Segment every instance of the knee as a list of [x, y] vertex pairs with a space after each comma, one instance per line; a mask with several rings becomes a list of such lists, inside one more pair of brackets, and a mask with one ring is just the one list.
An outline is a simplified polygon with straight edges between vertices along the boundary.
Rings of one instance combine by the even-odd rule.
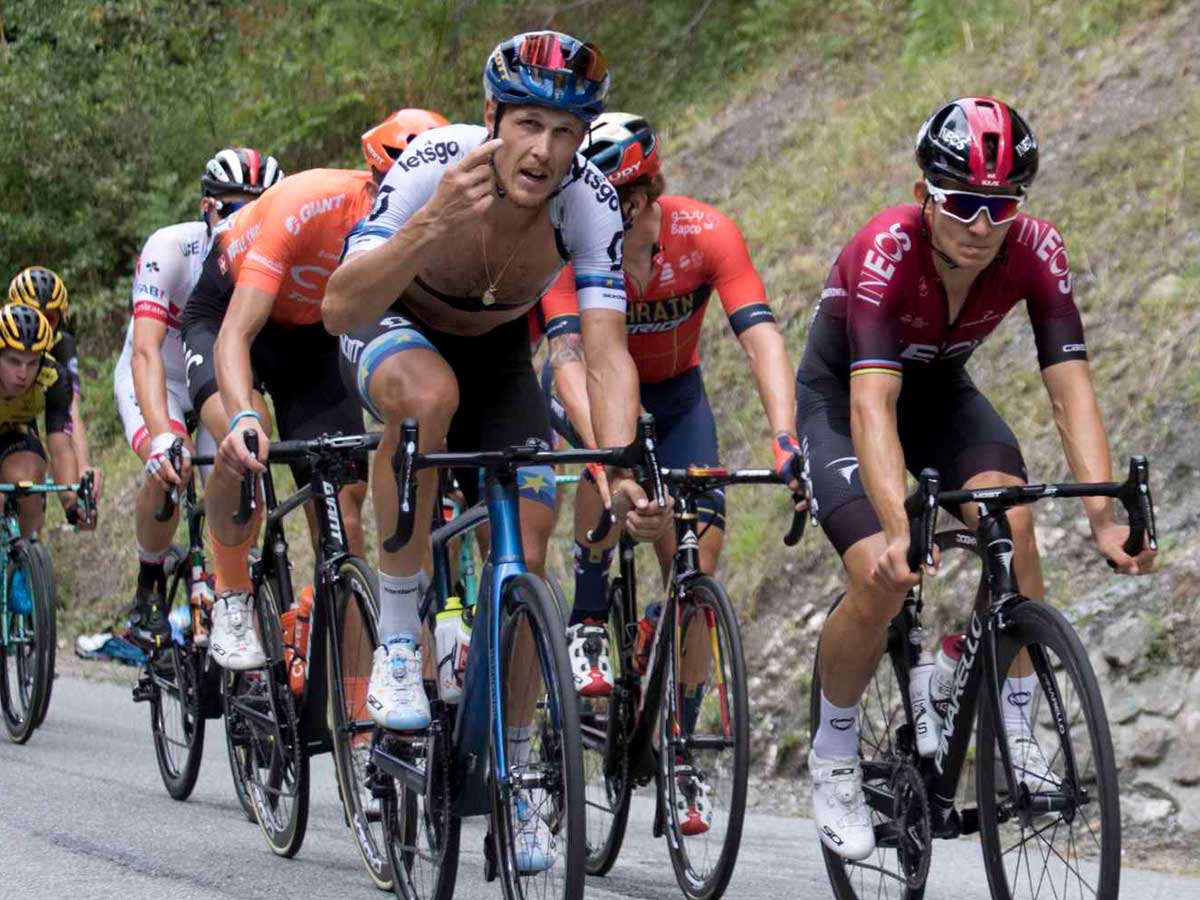
[[901, 609], [905, 594], [895, 594], [882, 591], [872, 583], [868, 572], [848, 572], [847, 591], [841, 604], [846, 610], [844, 614], [850, 616], [863, 626], [876, 630], [884, 630]]
[[415, 417], [421, 424], [438, 425], [445, 431], [459, 404], [458, 387], [453, 377], [443, 373], [429, 372], [426, 377], [418, 378], [403, 365], [381, 365], [372, 377], [369, 387], [370, 399], [389, 425], [398, 423], [405, 417]]
[[1019, 506], [1009, 510], [1007, 515], [1013, 538], [1014, 549], [1019, 548], [1027, 552], [1036, 552], [1036, 539], [1033, 514], [1029, 506]]
[[348, 530], [358, 527], [360, 521], [367, 490], [366, 482], [356, 482], [342, 488], [339, 497], [339, 505], [343, 521]]

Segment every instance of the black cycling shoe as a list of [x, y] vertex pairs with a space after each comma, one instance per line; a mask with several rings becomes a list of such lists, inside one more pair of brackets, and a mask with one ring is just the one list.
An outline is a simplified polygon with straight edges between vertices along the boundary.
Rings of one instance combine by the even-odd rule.
[[172, 631], [165, 606], [165, 599], [163, 593], [147, 591], [139, 588], [130, 618], [130, 636], [132, 641], [145, 649], [152, 650], [164, 648], [171, 643]]

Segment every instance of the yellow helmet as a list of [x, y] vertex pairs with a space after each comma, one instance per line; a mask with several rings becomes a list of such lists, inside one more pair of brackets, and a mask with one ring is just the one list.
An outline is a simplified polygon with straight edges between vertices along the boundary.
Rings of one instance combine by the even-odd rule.
[[23, 304], [8, 304], [0, 308], [0, 350], [7, 349], [30, 352], [46, 352], [53, 343], [53, 331], [47, 319], [35, 306]]
[[56, 312], [60, 321], [65, 320], [68, 309], [68, 298], [66, 288], [62, 280], [54, 271], [42, 266], [30, 266], [18, 273], [10, 282], [8, 296], [9, 302], [33, 306], [43, 313]]

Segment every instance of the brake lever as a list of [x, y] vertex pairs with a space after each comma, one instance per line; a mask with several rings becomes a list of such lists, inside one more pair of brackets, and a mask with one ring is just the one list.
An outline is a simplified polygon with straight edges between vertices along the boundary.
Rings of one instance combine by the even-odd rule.
[[[161, 523], [169, 520], [173, 515], [178, 503], [178, 487], [173, 485], [165, 493], [162, 504], [155, 514], [155, 520]], [[176, 439], [167, 451], [167, 460], [177, 474], [181, 473], [183, 453], [183, 447], [181, 439]]]
[[416, 511], [416, 456], [419, 443], [419, 429], [416, 420], [410, 417], [405, 419], [401, 426], [400, 440], [392, 458], [392, 467], [397, 489], [398, 503], [397, 519], [393, 534], [384, 541], [383, 546], [388, 553], [397, 552], [408, 543], [414, 530]]
[[938, 508], [938, 495], [940, 491], [940, 476], [937, 470], [927, 467], [920, 474], [918, 491], [915, 497], [917, 505], [916, 516], [910, 509], [910, 525], [915, 520], [918, 525], [913, 541], [913, 533], [910, 526], [910, 541], [907, 557], [907, 563], [911, 572], [920, 573], [922, 565], [934, 566], [933, 550]]
[[[1130, 458], [1129, 474], [1118, 495], [1128, 515], [1130, 532], [1121, 549], [1128, 555], [1135, 558], [1147, 545], [1152, 551], [1157, 551], [1157, 531], [1149, 480], [1148, 461], [1145, 456], [1136, 455]], [[1111, 569], [1118, 570], [1112, 560], [1106, 560]]]
[[[253, 472], [247, 472], [242, 478], [238, 510], [233, 515], [233, 522], [240, 526], [247, 524], [251, 519], [257, 507], [256, 477]], [[244, 435], [244, 444], [251, 455], [257, 458], [258, 448], [258, 436], [256, 431], [246, 431]]]

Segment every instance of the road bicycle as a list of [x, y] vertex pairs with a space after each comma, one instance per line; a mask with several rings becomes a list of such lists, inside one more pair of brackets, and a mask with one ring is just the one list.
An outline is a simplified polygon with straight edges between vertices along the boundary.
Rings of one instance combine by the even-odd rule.
[[86, 472], [77, 484], [32, 483], [0, 484], [0, 494], [4, 495], [3, 513], [0, 517], [0, 708], [10, 740], [19, 744], [26, 743], [44, 719], [49, 706], [55, 674], [56, 637], [57, 633], [55, 580], [48, 551], [35, 535], [22, 538], [17, 503], [20, 498], [63, 491], [76, 491], [80, 514], [89, 518], [94, 512], [92, 473]]
[[[727, 470], [716, 466], [659, 470], [660, 481], [674, 488], [676, 550], [655, 630], [644, 661], [637, 659], [639, 625], [634, 540], [623, 534], [619, 546], [620, 573], [609, 586], [609, 659], [615, 685], [609, 697], [583, 701], [582, 726], [587, 782], [588, 873], [602, 876], [614, 865], [624, 838], [633, 790], [654, 781], [657, 789], [653, 836], [665, 837], [678, 884], [686, 897], [707, 900], [722, 896], [736, 865], [744, 817], [749, 763], [749, 732], [746, 666], [736, 612], [721, 581], [700, 571], [699, 540], [707, 526], [698, 529], [697, 503], [709, 492], [737, 484], [780, 484], [780, 477], [770, 469]], [[804, 529], [804, 513], [797, 513], [790, 535]], [[602, 540], [606, 525], [591, 531], [589, 541]]]
[[[828, 876], [837, 898], [923, 898], [934, 839], [979, 833], [989, 887], [994, 898], [1081, 897], [1115, 900], [1119, 893], [1121, 840], [1118, 780], [1108, 723], [1096, 677], [1077, 633], [1059, 609], [1021, 595], [1011, 566], [1013, 545], [1007, 510], [1047, 498], [1108, 497], [1119, 499], [1128, 514], [1131, 531], [1124, 550], [1131, 555], [1158, 546], [1146, 458], [1134, 457], [1124, 483], [1044, 484], [941, 492], [937, 471], [924, 470], [918, 489], [906, 503], [912, 523], [909, 564], [913, 572], [934, 561], [934, 547], [977, 554], [983, 570], [935, 752], [923, 757], [917, 751], [909, 677], [923, 642], [921, 589], [910, 593], [888, 630], [886, 652], [862, 699], [859, 715], [864, 788], [875, 831], [877, 851], [861, 863], [848, 860], [822, 846]], [[1008, 671], [1024, 650], [1038, 679], [1023, 722], [1037, 745], [1014, 758], [1007, 735], [1001, 693]], [[963, 503], [979, 504], [979, 520], [974, 530], [935, 531], [939, 503], [952, 509]], [[956, 797], [974, 729], [975, 805], [959, 809]], [[810, 704], [814, 733], [820, 710], [820, 678], [814, 675]]]
[[[235, 522], [248, 523], [259, 501], [258, 482], [265, 512], [261, 556], [250, 564], [257, 630], [267, 658], [264, 667], [244, 672], [225, 672], [225, 714], [234, 733], [244, 735], [244, 742], [235, 742], [236, 776], [244, 785], [267, 843], [276, 854], [290, 858], [300, 850], [306, 833], [309, 805], [309, 760], [316, 754], [332, 752], [344, 814], [371, 881], [382, 890], [392, 889], [392, 871], [385, 852], [379, 810], [365, 781], [372, 724], [365, 705], [375, 643], [375, 624], [378, 608], [376, 576], [364, 560], [349, 554], [337, 497], [338, 487], [361, 479], [361, 464], [378, 445], [380, 433], [273, 442], [267, 454], [267, 472], [245, 477]], [[280, 616], [293, 607], [293, 589], [283, 519], [311, 500], [315, 505], [318, 535], [308, 648], [286, 648]], [[277, 497], [269, 466], [282, 463], [307, 463], [310, 482], [286, 498]], [[299, 694], [288, 683], [294, 655], [307, 656], [307, 668]], [[248, 434], [247, 450], [258, 452], [254, 434]]]
[[[520, 466], [596, 463], [657, 471], [652, 422], [643, 420], [637, 441], [621, 449], [548, 451], [535, 444], [475, 453], [419, 453], [417, 423], [406, 419], [393, 463], [400, 502], [397, 526], [384, 548], [398, 550], [411, 536], [416, 506], [416, 471], [422, 468], [481, 468], [487, 472], [484, 501], [432, 532], [435, 588], [421, 613], [430, 624], [450, 591], [449, 542], [488, 522], [491, 552], [482, 574], [461, 703], [452, 706], [438, 700], [432, 671], [427, 670], [425, 683], [431, 699], [432, 725], [423, 733], [406, 735], [377, 729], [373, 754], [373, 786], [382, 803], [386, 841], [399, 895], [410, 900], [452, 897], [457, 875], [461, 818], [487, 814], [490, 828], [485, 843], [485, 878], [500, 879], [506, 900], [531, 897], [577, 900], [583, 896], [586, 858], [583, 770], [578, 707], [567, 652], [564, 621], [558, 603], [544, 581], [526, 570], [518, 516], [517, 470]], [[539, 822], [550, 836], [549, 865], [521, 869], [521, 830]], [[509, 723], [531, 719], [516, 738]], [[663, 502], [660, 481], [655, 495]]]

